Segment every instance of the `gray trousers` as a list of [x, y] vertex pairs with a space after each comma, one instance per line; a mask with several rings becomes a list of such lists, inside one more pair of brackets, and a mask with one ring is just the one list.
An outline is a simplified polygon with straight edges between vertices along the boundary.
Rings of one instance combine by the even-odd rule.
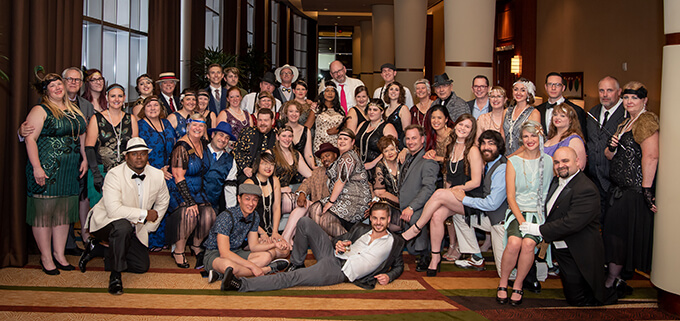
[[344, 261], [334, 256], [335, 246], [331, 242], [325, 231], [309, 217], [303, 217], [298, 222], [296, 227], [295, 244], [291, 256], [291, 263], [294, 265], [302, 265], [307, 254], [307, 249], [309, 246], [318, 262], [310, 267], [295, 270], [292, 272], [279, 273], [272, 275], [242, 279], [242, 284], [239, 292], [260, 291], [268, 291], [275, 290], [297, 286], [321, 286], [338, 284], [345, 282], [346, 277], [342, 270], [342, 266]]

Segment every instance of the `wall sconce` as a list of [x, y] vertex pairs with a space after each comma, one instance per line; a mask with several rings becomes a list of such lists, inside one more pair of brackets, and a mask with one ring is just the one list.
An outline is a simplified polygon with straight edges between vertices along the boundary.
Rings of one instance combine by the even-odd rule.
[[522, 57], [518, 55], [516, 55], [511, 58], [511, 73], [515, 74], [518, 78], [521, 73], [522, 67]]

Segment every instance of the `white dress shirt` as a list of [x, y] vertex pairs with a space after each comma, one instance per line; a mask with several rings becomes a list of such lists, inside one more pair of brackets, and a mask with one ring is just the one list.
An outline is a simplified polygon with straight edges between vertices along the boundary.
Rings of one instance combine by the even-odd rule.
[[[550, 107], [548, 108], [546, 104], [546, 111], [545, 118], [546, 116], [545, 123], [547, 127], [549, 127], [551, 123], [553, 110], [554, 110], [554, 107]], [[554, 106], [556, 106], [564, 102], [566, 100], [565, 99], [562, 95], [556, 102], [555, 100]], [[548, 104], [554, 104], [552, 103], [551, 103], [548, 99]], [[547, 134], [547, 130], [549, 129], [545, 129]]]
[[[554, 204], [566, 185], [567, 185], [574, 176], [580, 172], [578, 169], [577, 172], [570, 176], [566, 178], [558, 178], [558, 186], [553, 194], [546, 204], [547, 206], [547, 216], [549, 216], [552, 210]], [[552, 241], [553, 245], [558, 249], [568, 248], [566, 242], [561, 240], [557, 241]]]
[[336, 257], [347, 260], [342, 268], [343, 273], [346, 275], [350, 282], [365, 276], [374, 271], [387, 259], [391, 250], [394, 238], [388, 230], [387, 234], [371, 242], [371, 236], [374, 230], [371, 230], [352, 243], [349, 250], [343, 253], [336, 254]]
[[618, 99], [620, 100], [612, 107], [608, 110], [603, 106], [600, 111], [599, 119], [600, 127], [602, 126], [604, 119], [605, 112], [608, 112], [608, 119], [611, 119], [612, 116], [622, 104], [622, 99]]
[[[138, 205], [140, 209], [140, 215], [139, 220], [135, 223], [139, 223], [143, 224], [146, 218], [147, 214], [147, 210], [142, 209], [143, 205], [143, 195], [144, 193], [143, 182], [140, 178], [136, 178], [132, 180], [136, 183], [137, 187], [138, 197], [139, 203]], [[127, 166], [126, 165], [125, 170], [126, 174], [125, 175], [131, 178], [131, 176], [137, 173], [135, 172]], [[144, 171], [143, 173], [139, 175], [145, 175]]]

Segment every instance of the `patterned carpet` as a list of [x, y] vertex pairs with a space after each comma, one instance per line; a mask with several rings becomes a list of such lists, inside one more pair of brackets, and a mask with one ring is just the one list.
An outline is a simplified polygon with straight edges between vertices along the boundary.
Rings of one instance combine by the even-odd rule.
[[[219, 291], [219, 283], [209, 284], [196, 269], [178, 269], [167, 251], [151, 254], [151, 271], [142, 275], [123, 273], [125, 294], [121, 296], [108, 295], [107, 290], [109, 272], [104, 271], [102, 259], [96, 259], [89, 263], [87, 273], [63, 272], [58, 276], [47, 276], [40, 270], [38, 256], [30, 256], [28, 264], [22, 268], [0, 268], [0, 320], [205, 320], [219, 318], [238, 320], [491, 320], [678, 320], [673, 316], [658, 309], [655, 290], [647, 278], [639, 274], [628, 283], [635, 289], [633, 295], [621, 301], [618, 305], [586, 309], [569, 307], [564, 299], [559, 278], [551, 277], [543, 283], [543, 290], [540, 294], [526, 293], [524, 303], [518, 308], [497, 304], [494, 297], [498, 279], [491, 253], [487, 253], [487, 271], [477, 272], [460, 269], [451, 264], [442, 264], [442, 271], [437, 277], [429, 278], [413, 270], [415, 266], [413, 256], [405, 255], [407, 265], [404, 274], [396, 281], [368, 292], [349, 283], [325, 287], [300, 287], [276, 291], [244, 294]], [[313, 257], [309, 254], [306, 266], [314, 263]], [[72, 264], [77, 263], [77, 257], [67, 257]], [[193, 267], [194, 257], [187, 257]]]

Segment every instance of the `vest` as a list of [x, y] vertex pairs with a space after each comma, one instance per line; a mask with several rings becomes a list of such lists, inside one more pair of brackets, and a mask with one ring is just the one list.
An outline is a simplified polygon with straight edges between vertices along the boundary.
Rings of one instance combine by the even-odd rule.
[[[502, 164], [508, 163], [506, 157], [501, 155], [501, 158], [489, 169], [484, 178], [482, 184], [482, 197], [486, 197], [490, 194], [491, 190], [492, 181], [491, 180], [492, 175], [497, 168]], [[499, 223], [504, 220], [508, 206], [507, 197], [503, 202], [499, 208], [493, 211], [484, 212], [489, 218], [492, 225], [495, 225]]]
[[233, 162], [233, 154], [224, 152], [218, 161], [214, 161], [211, 153], [210, 157], [211, 157], [210, 167], [207, 173], [203, 177], [205, 193], [210, 203], [216, 210], [222, 208], [224, 200], [223, 191], [225, 185], [235, 185], [236, 181], [225, 181], [232, 168]]

